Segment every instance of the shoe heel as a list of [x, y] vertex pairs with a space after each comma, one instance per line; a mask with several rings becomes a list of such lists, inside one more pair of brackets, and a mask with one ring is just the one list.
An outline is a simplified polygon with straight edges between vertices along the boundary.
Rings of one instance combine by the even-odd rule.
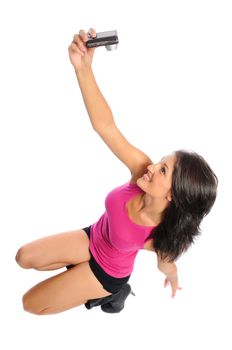
[[131, 288], [129, 284], [127, 284], [123, 286], [119, 292], [114, 295], [113, 296], [113, 300], [101, 306], [102, 311], [106, 312], [107, 313], [118, 313], [123, 309], [125, 305], [125, 301], [130, 294], [135, 295], [131, 290]]
[[111, 295], [106, 297], [101, 298], [93, 299], [88, 300], [85, 304], [85, 307], [89, 310], [93, 308], [94, 307], [104, 305], [105, 303], [109, 303], [112, 299], [112, 296]]

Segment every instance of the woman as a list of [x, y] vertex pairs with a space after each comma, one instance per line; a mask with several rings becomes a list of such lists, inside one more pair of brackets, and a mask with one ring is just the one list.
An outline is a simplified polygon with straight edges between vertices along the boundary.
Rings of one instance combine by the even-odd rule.
[[153, 164], [150, 158], [141, 151], [130, 144], [117, 128], [110, 108], [101, 93], [96, 83], [91, 67], [95, 48], [89, 49], [85, 46], [89, 36], [95, 37], [96, 33], [92, 28], [88, 34], [82, 30], [74, 37], [69, 49], [69, 57], [75, 71], [86, 108], [93, 128], [111, 150], [129, 169], [131, 173], [131, 178], [127, 183], [115, 189], [108, 194], [105, 201], [106, 211], [96, 223], [83, 229], [49, 236], [29, 243], [20, 248], [16, 256], [17, 263], [24, 268], [33, 268], [40, 271], [60, 269], [67, 266], [67, 270], [44, 281], [31, 288], [23, 297], [23, 306], [26, 311], [40, 315], [57, 313], [84, 304], [89, 308], [100, 304], [104, 312], [119, 312], [123, 308], [125, 300], [131, 291], [128, 281], [132, 272], [136, 255], [141, 248], [156, 252], [159, 270], [165, 274], [165, 285], [171, 284], [173, 298], [179, 288], [177, 269], [175, 261], [182, 253], [186, 251], [193, 241], [195, 236], [199, 234], [199, 226], [202, 219], [210, 210], [216, 198], [217, 178], [203, 158], [193, 152], [177, 151], [165, 157], [157, 164]]

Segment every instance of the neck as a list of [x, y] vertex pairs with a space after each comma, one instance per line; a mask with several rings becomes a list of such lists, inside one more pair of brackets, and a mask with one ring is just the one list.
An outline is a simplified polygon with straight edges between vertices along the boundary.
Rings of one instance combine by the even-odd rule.
[[154, 198], [145, 193], [144, 193], [141, 198], [141, 202], [139, 210], [141, 216], [145, 217], [152, 221], [154, 223], [154, 227], [161, 223], [163, 213], [167, 206], [167, 200], [162, 198]]

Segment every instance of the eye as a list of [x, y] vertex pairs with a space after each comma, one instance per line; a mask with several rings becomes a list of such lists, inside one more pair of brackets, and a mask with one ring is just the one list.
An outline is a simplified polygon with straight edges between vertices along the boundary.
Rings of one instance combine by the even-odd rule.
[[166, 174], [166, 170], [165, 167], [161, 167], [160, 171], [164, 176]]

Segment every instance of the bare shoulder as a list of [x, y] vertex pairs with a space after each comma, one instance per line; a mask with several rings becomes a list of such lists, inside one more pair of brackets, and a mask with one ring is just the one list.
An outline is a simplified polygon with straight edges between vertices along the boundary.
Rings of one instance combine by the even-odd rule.
[[143, 249], [155, 252], [154, 245], [153, 246], [154, 242], [154, 239], [152, 239], [154, 238], [150, 239], [146, 242], [145, 243]]

